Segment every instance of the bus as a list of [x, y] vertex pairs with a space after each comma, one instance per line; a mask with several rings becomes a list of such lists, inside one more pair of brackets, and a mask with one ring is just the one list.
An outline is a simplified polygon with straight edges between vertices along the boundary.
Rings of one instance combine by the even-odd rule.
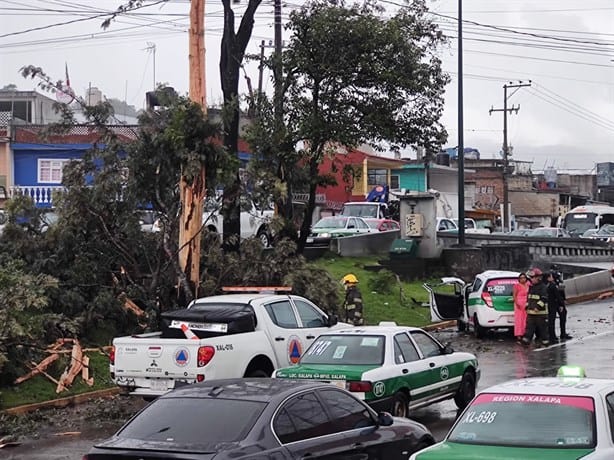
[[564, 215], [560, 221], [560, 227], [564, 228], [574, 237], [579, 237], [585, 232], [590, 229], [598, 229], [606, 224], [614, 224], [614, 207], [603, 205], [586, 205], [573, 208]]

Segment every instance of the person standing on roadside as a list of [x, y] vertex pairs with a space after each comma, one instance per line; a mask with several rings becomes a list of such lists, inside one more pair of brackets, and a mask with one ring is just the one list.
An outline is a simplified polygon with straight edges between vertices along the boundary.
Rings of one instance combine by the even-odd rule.
[[547, 286], [548, 300], [548, 335], [550, 343], [556, 343], [559, 341], [555, 332], [555, 324], [558, 310], [562, 302], [559, 295], [559, 291], [554, 278], [553, 272], [549, 272], [543, 276], [544, 282]]
[[346, 321], [356, 326], [360, 326], [364, 325], [362, 296], [360, 291], [357, 286], [358, 280], [354, 274], [348, 274], [343, 277], [342, 281], [346, 290], [344, 305], [344, 308], [346, 317]]
[[529, 285], [526, 273], [521, 273], [518, 277], [518, 283], [514, 285], [513, 290], [514, 312], [514, 334], [518, 342], [520, 342], [525, 334], [527, 315], [526, 310], [528, 295]]
[[[556, 299], [557, 304], [556, 309], [553, 313], [549, 313], [549, 332], [551, 332], [553, 337], [556, 337], [555, 328], [556, 315], [558, 314], [560, 330], [560, 340], [568, 340], [572, 338], [566, 331], [566, 321], [567, 317], [566, 300], [565, 290], [562, 278], [562, 274], [557, 270], [557, 266], [553, 265], [551, 268], [550, 276], [557, 292]], [[550, 318], [552, 315], [552, 320], [550, 323]]]
[[548, 290], [543, 281], [543, 272], [538, 268], [530, 269], [527, 275], [531, 280], [531, 285], [528, 290], [527, 303], [527, 317], [525, 334], [522, 340], [524, 344], [530, 344], [535, 334], [544, 346], [549, 345], [548, 336], [547, 318], [548, 314]]

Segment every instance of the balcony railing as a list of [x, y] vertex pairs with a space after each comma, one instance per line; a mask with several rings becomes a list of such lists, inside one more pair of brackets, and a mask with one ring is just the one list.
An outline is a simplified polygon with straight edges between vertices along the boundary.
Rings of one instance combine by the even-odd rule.
[[28, 196], [32, 199], [36, 206], [47, 207], [53, 206], [53, 194], [56, 192], [62, 192], [66, 189], [62, 186], [14, 186], [9, 188], [9, 196], [12, 198], [16, 196], [23, 195]]

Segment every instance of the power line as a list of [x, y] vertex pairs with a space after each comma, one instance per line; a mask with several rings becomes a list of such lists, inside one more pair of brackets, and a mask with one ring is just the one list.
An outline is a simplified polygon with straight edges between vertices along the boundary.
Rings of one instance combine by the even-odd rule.
[[[19, 35], [35, 31], [39, 31], [70, 24], [82, 22], [91, 20], [102, 17], [109, 16], [109, 13], [101, 13], [88, 17], [75, 19], [63, 22], [56, 23], [15, 32], [0, 35], [0, 38], [5, 38], [11, 36]], [[166, 2], [168, 0], [159, 0], [154, 3], [135, 7], [135, 9], [143, 8]]]
[[589, 117], [583, 115], [563, 104], [556, 99], [542, 93], [541, 94], [533, 89], [526, 90], [535, 97], [566, 112], [572, 115], [582, 119], [602, 128], [614, 132], [614, 127], [602, 122]]
[[[516, 34], [552, 40], [586, 44], [590, 44], [602, 46], [614, 46], [614, 42], [603, 42], [559, 37], [520, 31], [506, 27], [495, 25], [482, 23], [466, 19], [462, 19], [462, 23], [472, 24], [477, 26]], [[454, 21], [458, 21], [457, 17], [431, 11], [428, 11], [429, 14]], [[399, 7], [404, 8], [407, 6], [390, 0], [381, 0], [382, 3], [390, 4]]]

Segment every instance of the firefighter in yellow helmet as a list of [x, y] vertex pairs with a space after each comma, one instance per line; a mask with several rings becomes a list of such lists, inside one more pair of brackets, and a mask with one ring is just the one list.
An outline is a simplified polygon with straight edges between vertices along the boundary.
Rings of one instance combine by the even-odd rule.
[[346, 317], [345, 321], [352, 324], [355, 326], [359, 326], [364, 325], [363, 310], [363, 303], [361, 294], [357, 286], [358, 280], [354, 274], [347, 274], [342, 279], [346, 292], [344, 304], [345, 315]]

